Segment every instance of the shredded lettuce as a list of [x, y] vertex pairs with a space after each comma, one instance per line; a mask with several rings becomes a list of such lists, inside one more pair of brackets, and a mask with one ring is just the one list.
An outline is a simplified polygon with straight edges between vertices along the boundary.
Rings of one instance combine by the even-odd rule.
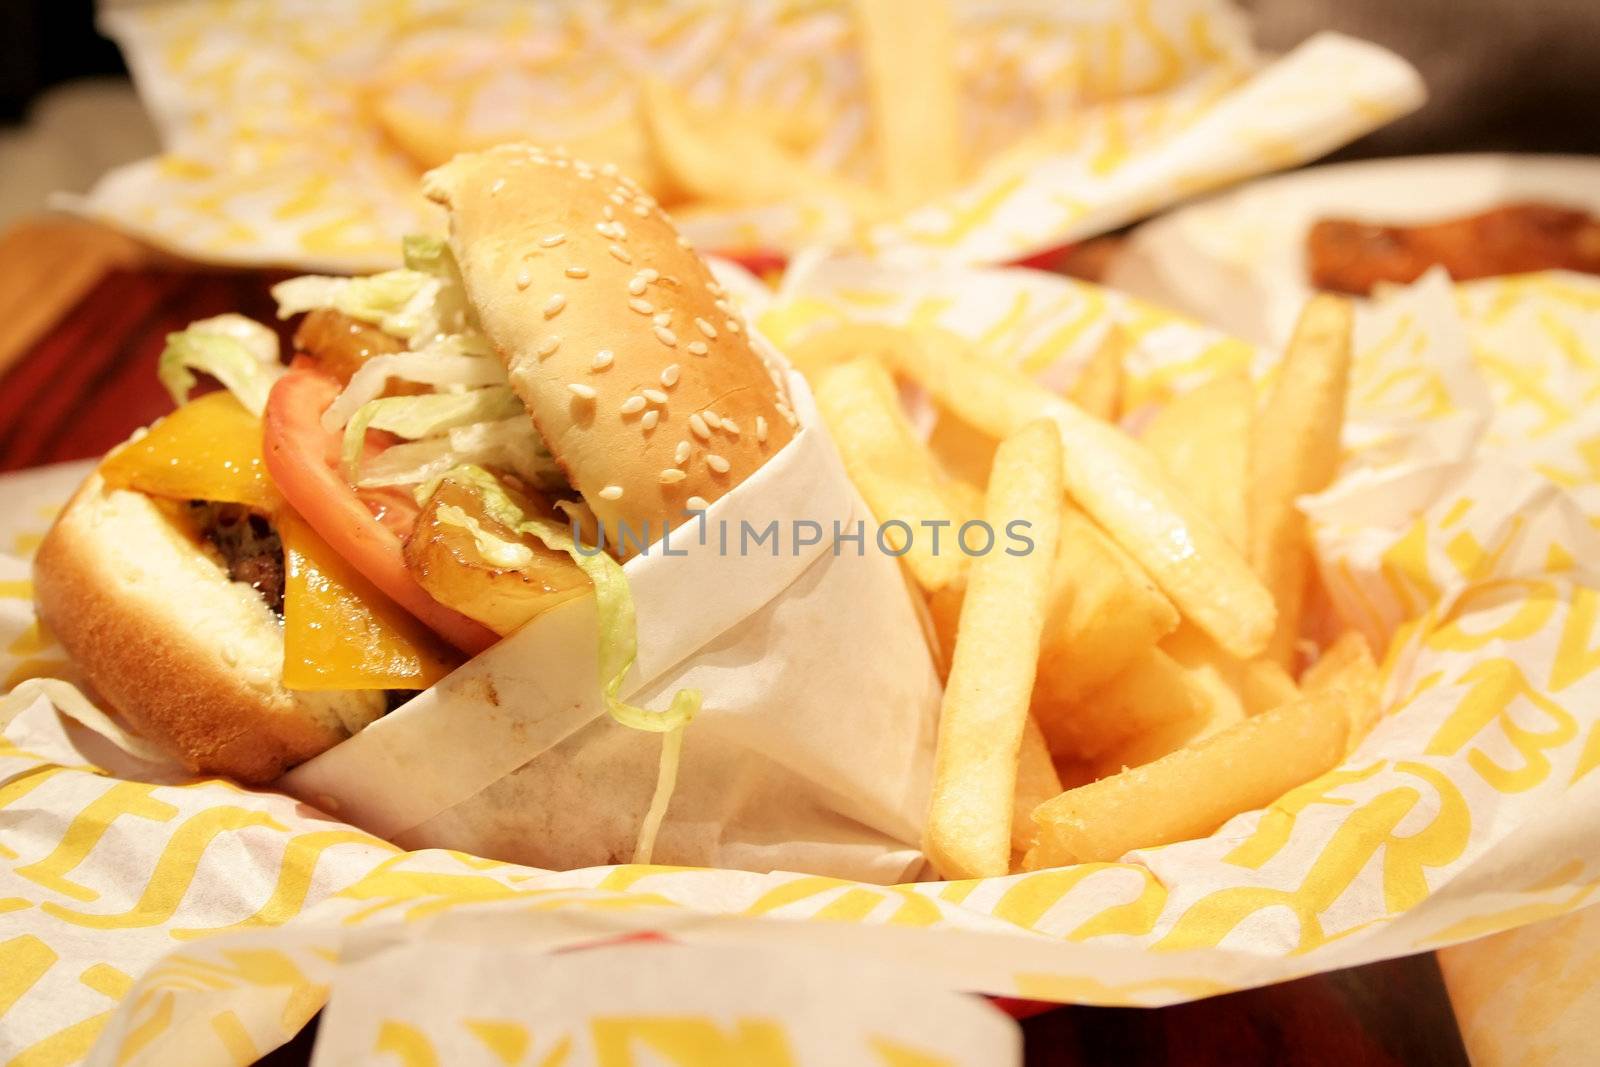
[[462, 465], [444, 476], [479, 489], [488, 515], [503, 526], [536, 537], [549, 548], [567, 552], [593, 583], [599, 623], [598, 660], [605, 710], [618, 724], [632, 729], [665, 734], [655, 792], [632, 857], [635, 863], [649, 863], [657, 833], [675, 785], [684, 730], [700, 710], [702, 695], [698, 689], [678, 689], [666, 710], [652, 711], [621, 701], [619, 692], [637, 654], [636, 618], [634, 602], [622, 566], [607, 553], [580, 553], [567, 530], [550, 521], [528, 518], [495, 477], [480, 467]]
[[166, 346], [159, 357], [157, 375], [177, 404], [183, 404], [198, 381], [192, 372], [197, 370], [215, 377], [252, 413], [259, 416], [263, 413], [271, 387], [284, 370], [279, 363], [278, 338], [272, 330], [241, 315], [229, 313], [192, 323], [187, 329], [167, 335]]
[[[474, 423], [449, 429], [444, 436], [393, 445], [363, 465], [359, 488], [427, 484], [457, 466], [470, 465], [508, 468], [531, 486], [549, 490], [565, 488], [565, 479], [526, 415], [521, 413], [498, 421]], [[419, 494], [419, 504], [427, 493]]]
[[405, 266], [411, 270], [447, 278], [454, 269], [453, 256], [445, 240], [435, 235], [414, 235], [402, 237], [402, 253]]
[[440, 393], [382, 398], [370, 401], [357, 410], [345, 427], [341, 453], [348, 480], [354, 484], [360, 477], [360, 461], [368, 428], [387, 431], [412, 440], [428, 437], [471, 423], [505, 419], [522, 412], [521, 404], [508, 386], [491, 386], [462, 393]]
[[461, 355], [457, 346], [439, 346], [413, 352], [379, 355], [367, 360], [355, 371], [347, 385], [322, 414], [322, 425], [329, 432], [339, 430], [365, 405], [379, 398], [392, 379], [442, 386], [474, 387], [506, 384], [505, 368], [496, 360], [487, 356]]

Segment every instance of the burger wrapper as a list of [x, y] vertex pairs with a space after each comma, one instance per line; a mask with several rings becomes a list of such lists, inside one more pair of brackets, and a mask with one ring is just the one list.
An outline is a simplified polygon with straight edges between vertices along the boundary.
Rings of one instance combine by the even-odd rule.
[[[537, 1031], [538, 1005], [561, 1003], [535, 979], [520, 1000], [421, 995], [424, 970], [462, 977], [469, 956], [497, 975], [512, 944], [537, 953], [646, 935], [682, 946], [686, 961], [702, 950], [785, 951], [771, 966], [845, 988], [857, 967], [900, 967], [888, 991], [941, 987], [1047, 1000], [1158, 1005], [1479, 939], [1584, 908], [1600, 885], [1600, 699], [1594, 423], [1582, 400], [1600, 388], [1600, 281], [1554, 274], [1458, 287], [1434, 277], [1361, 314], [1344, 468], [1333, 487], [1305, 502], [1326, 594], [1308, 623], [1315, 634], [1357, 626], [1384, 649], [1385, 717], [1338, 768], [1199, 840], [1134, 851], [1116, 861], [967, 882], [874, 883], [809, 874], [609, 865], [559, 873], [440, 849], [407, 851], [280, 793], [185, 779], [124, 754], [104, 721], [89, 730], [35, 697], [6, 728], [0, 758], [0, 952], [7, 952], [0, 1043], [105, 1063], [232, 1062], [284, 1040], [334, 992], [328, 1027], [374, 1050], [422, 1036], [437, 1043], [499, 1018]], [[940, 324], [1056, 383], [1067, 383], [1111, 327], [1124, 332], [1131, 420], [1210, 374], [1243, 366], [1270, 380], [1275, 356], [1124, 296], [1034, 272], [941, 270], [908, 275], [860, 261], [804, 265], [754, 318], [780, 343], [844, 318]], [[64, 499], [77, 470], [7, 481], [0, 542], [14, 551], [0, 571], [11, 679], [57, 670], [59, 655], [32, 626], [23, 559], [43, 524], [38, 501]], [[743, 1019], [746, 987], [713, 952], [656, 990], [696, 1011], [698, 988], [722, 990]], [[408, 944], [387, 968], [363, 947], [389, 937]], [[850, 743], [872, 744], [873, 718], [848, 719]], [[740, 673], [780, 669], [765, 656], [736, 665]], [[1566, 1017], [1548, 998], [1541, 1018]]]
[[[621, 696], [644, 707], [665, 707], [679, 687], [699, 689], [704, 708], [685, 732], [682, 762], [653, 858], [658, 863], [767, 870], [785, 868], [886, 883], [915, 878], [922, 862], [917, 846], [929, 788], [940, 686], [898, 562], [876, 550], [875, 526], [815, 414], [804, 379], [792, 374], [789, 390], [802, 424], [794, 440], [697, 520], [690, 519], [624, 567], [638, 616], [639, 657]], [[354, 737], [291, 771], [280, 784], [287, 792], [411, 848], [448, 847], [535, 866], [565, 869], [625, 862], [632, 854], [655, 786], [663, 735], [623, 728], [604, 712], [596, 666], [594, 600], [586, 597], [547, 612]], [[834, 530], [859, 538], [835, 549]]]
[[[196, 260], [359, 272], [393, 267], [399, 236], [439, 230], [441, 219], [417, 194], [418, 152], [448, 159], [452, 149], [523, 137], [571, 145], [577, 153], [608, 153], [629, 170], [651, 167], [637, 124], [636, 90], [643, 75], [674, 85], [699, 106], [755, 117], [783, 137], [805, 136], [812, 166], [860, 182], [872, 173], [872, 129], [861, 57], [847, 4], [671, 2], [646, 4], [359, 0], [337, 5], [271, 0], [177, 0], [149, 3], [107, 1], [101, 7], [101, 27], [119, 42], [163, 140], [164, 154], [109, 173], [75, 209]], [[956, 188], [902, 214], [869, 220], [854, 214], [836, 192], [771, 207], [691, 206], [680, 221], [699, 245], [727, 252], [787, 253], [813, 245], [978, 262], [1009, 262], [1108, 230], [1200, 192], [1311, 160], [1419, 106], [1425, 94], [1415, 70], [1387, 51], [1347, 37], [1321, 34], [1282, 58], [1256, 54], [1243, 16], [1225, 0], [1124, 0], [1092, 5], [956, 0], [956, 69], [968, 171]]]

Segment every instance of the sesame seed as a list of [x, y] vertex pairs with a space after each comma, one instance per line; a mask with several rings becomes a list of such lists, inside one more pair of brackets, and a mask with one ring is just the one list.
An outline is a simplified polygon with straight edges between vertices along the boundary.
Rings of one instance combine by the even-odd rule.
[[707, 282], [706, 287], [709, 292], [718, 297], [725, 295], [725, 290], [717, 281], [713, 280]]
[[687, 476], [684, 471], [673, 468], [664, 468], [659, 475], [659, 481], [663, 484], [674, 484], [683, 481]]
[[726, 314], [732, 314], [732, 306], [724, 299], [719, 298], [714, 301], [715, 307]]
[[696, 325], [707, 338], [715, 339], [717, 335], [717, 331], [713, 325], [703, 318], [696, 317], [694, 321]]
[[711, 435], [705, 420], [700, 414], [696, 413], [691, 415], [688, 420], [691, 431], [694, 435], [703, 441], [709, 440]]
[[685, 440], [681, 440], [676, 447], [674, 455], [675, 462], [681, 465], [687, 461], [691, 453], [691, 446], [689, 441]]
[[660, 414], [658, 410], [653, 409], [644, 413], [641, 419], [641, 426], [646, 432], [654, 429], [658, 422]]
[[497, 195], [504, 187], [506, 183], [504, 178], [499, 178], [492, 184], [489, 192], [491, 196]]
[[603, 215], [606, 220], [613, 220], [615, 216], [613, 209], [610, 205], [603, 205]]
[[605, 369], [613, 364], [614, 355], [611, 350], [599, 350], [592, 359], [591, 368], [597, 371]]
[[656, 314], [653, 318], [654, 325], [665, 327], [670, 326], [672, 315], [670, 309]]
[[646, 407], [647, 402], [643, 396], [634, 395], [626, 399], [620, 406], [619, 410], [624, 416], [635, 414], [641, 411]]
[[565, 241], [565, 235], [562, 233], [556, 233], [544, 237], [540, 239], [539, 244], [546, 248], [558, 246]]
[[660, 342], [669, 347], [675, 346], [677, 339], [675, 333], [666, 327], [659, 325], [653, 327], [655, 335]]
[[648, 267], [643, 270], [640, 273], [644, 278], [647, 283], [653, 283], [662, 278], [659, 271], [652, 267]]
[[678, 364], [671, 364], [662, 370], [660, 376], [660, 380], [663, 386], [667, 388], [673, 387], [679, 379], [680, 373], [680, 368]]
[[650, 212], [650, 208], [645, 205], [636, 203], [633, 207], [633, 213], [640, 218], [645, 218], [649, 216]]
[[606, 486], [599, 491], [598, 496], [604, 500], [613, 501], [621, 499], [624, 492], [622, 487], [614, 484]]
[[638, 297], [634, 297], [627, 302], [630, 309], [640, 314], [649, 315], [653, 313], [654, 307], [650, 302]]
[[723, 418], [721, 428], [724, 432], [733, 437], [738, 437], [741, 431], [739, 426], [734, 420], [727, 418]]
[[629, 281], [628, 288], [628, 292], [633, 296], [637, 297], [642, 295], [645, 291], [648, 284], [641, 273]]
[[697, 496], [690, 496], [686, 502], [686, 508], [692, 511], [703, 511], [709, 509], [709, 504], [704, 498]]
[[715, 472], [719, 474], [726, 474], [730, 469], [730, 465], [728, 461], [720, 455], [713, 453], [708, 453], [705, 457], [706, 464]]
[[709, 350], [708, 346], [702, 341], [697, 340], [691, 342], [686, 345], [687, 350], [692, 354], [698, 356], [704, 356], [708, 354]]
[[608, 246], [608, 252], [615, 258], [624, 263], [631, 263], [632, 259], [630, 254], [618, 244], [614, 243]]
[[669, 398], [666, 393], [658, 389], [650, 388], [641, 389], [641, 394], [649, 401], [659, 405], [667, 404]]
[[516, 288], [520, 291], [528, 288], [531, 283], [531, 277], [528, 271], [525, 269], [519, 272], [515, 279]]
[[755, 430], [757, 441], [762, 444], [766, 443], [768, 435], [768, 425], [764, 417], [757, 415], [755, 423]]
[[724, 326], [730, 333], [736, 334], [740, 333], [741, 328], [738, 322], [731, 318], [725, 321]]
[[614, 163], [606, 162], [600, 166], [600, 173], [607, 177], [613, 177], [617, 175], [618, 169]]
[[588, 268], [581, 266], [568, 266], [565, 271], [566, 276], [577, 279], [586, 278], [589, 274]]
[[564, 295], [558, 293], [552, 295], [547, 301], [543, 308], [544, 318], [549, 319], [554, 317], [562, 311], [566, 304], [566, 299]]
[[537, 354], [542, 358], [552, 355], [558, 348], [560, 344], [560, 336], [552, 334], [542, 339], [537, 350]]
[[720, 428], [722, 424], [722, 420], [718, 414], [712, 410], [708, 409], [702, 413], [705, 422], [713, 428]]
[[597, 395], [596, 390], [591, 386], [581, 383], [569, 383], [568, 388], [575, 395], [585, 400], [594, 400]]

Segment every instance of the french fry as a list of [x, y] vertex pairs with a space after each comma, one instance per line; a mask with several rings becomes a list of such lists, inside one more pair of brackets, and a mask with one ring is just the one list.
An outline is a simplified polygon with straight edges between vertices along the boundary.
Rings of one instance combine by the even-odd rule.
[[1140, 436], [1168, 474], [1214, 522], [1228, 540], [1241, 553], [1249, 551], [1248, 483], [1254, 403], [1252, 384], [1242, 375], [1225, 375], [1178, 396], [1157, 413]]
[[1040, 804], [1062, 793], [1063, 786], [1037, 723], [1030, 716], [1026, 721], [1019, 753], [1011, 829], [1012, 837], [1011, 847], [1014, 854], [1024, 854], [1036, 841], [1036, 828], [1031, 819], [1031, 813]]
[[1341, 635], [1302, 675], [1301, 687], [1308, 696], [1342, 688], [1358, 701], [1358, 711], [1353, 720], [1351, 748], [1360, 741], [1381, 716], [1381, 676], [1369, 644], [1361, 633], [1351, 630]]
[[1055, 752], [1075, 755], [1101, 746], [1090, 739], [1100, 734], [1094, 714], [1079, 714], [1087, 698], [1130, 666], [1180, 623], [1176, 608], [1128, 555], [1074, 506], [1065, 505], [1032, 708]]
[[1185, 678], [1184, 697], [1198, 706], [1195, 712], [1141, 731], [1097, 760], [1096, 767], [1101, 776], [1148, 763], [1182, 747], [1194, 744], [1243, 720], [1246, 715], [1236, 686], [1241, 663], [1227, 654], [1191, 625], [1183, 625], [1161, 641], [1160, 648], [1177, 666]]
[[1303, 312], [1288, 347], [1275, 387], [1255, 422], [1251, 452], [1250, 501], [1250, 560], [1278, 604], [1278, 615], [1269, 650], [1270, 658], [1288, 667], [1295, 653], [1310, 565], [1306, 522], [1296, 503], [1297, 497], [1324, 489], [1337, 471], [1351, 359], [1352, 305], [1346, 300], [1323, 293], [1311, 299]]
[[1016, 520], [1028, 521], [1034, 550], [1016, 556], [997, 550], [972, 559], [950, 675], [941, 710], [932, 791], [924, 849], [939, 871], [949, 879], [1003, 875], [1010, 870], [1013, 808], [1017, 789], [1019, 755], [1025, 729], [1059, 528], [1061, 481], [1060, 438], [1047, 423], [1031, 424], [1001, 443], [986, 496], [985, 519], [997, 530]]
[[1343, 756], [1359, 702], [1345, 691], [1336, 689], [1309, 696], [1234, 725], [1192, 747], [1181, 748], [1145, 766], [1133, 768], [1062, 794], [1037, 808], [1032, 816], [1039, 828], [1038, 842], [1025, 857], [1025, 868], [1034, 869], [1086, 862], [1115, 861], [1130, 851], [1205, 836], [1239, 813], [1270, 804], [1285, 792], [1335, 767]]
[[1115, 422], [1120, 414], [1123, 380], [1123, 360], [1126, 349], [1126, 337], [1121, 329], [1113, 324], [1107, 330], [1105, 337], [1090, 358], [1068, 392], [1069, 399], [1085, 412], [1108, 422]]
[[960, 179], [962, 124], [958, 91], [953, 18], [948, 3], [923, 0], [853, 0], [850, 6], [862, 55], [879, 182], [893, 205], [905, 208], [929, 199], [955, 186]]
[[981, 490], [985, 484], [998, 440], [947, 410], [940, 409], [927, 443], [945, 470], [958, 480], [976, 487]]
[[1052, 719], [1039, 721], [1056, 755], [1094, 761], [1146, 735], [1163, 733], [1203, 719], [1210, 698], [1196, 679], [1157, 646], [1143, 649], [1121, 672], [1092, 693], [1071, 705], [1051, 705]]
[[785, 357], [809, 380], [815, 382], [820, 374], [832, 366], [860, 358], [877, 358], [892, 366], [904, 357], [900, 350], [915, 349], [916, 338], [906, 329], [873, 323], [846, 323], [812, 332], [784, 347]]
[[1230, 653], [1247, 659], [1264, 649], [1274, 630], [1275, 610], [1271, 595], [1211, 520], [1173, 484], [1147, 450], [1121, 432], [1044, 389], [1020, 371], [973, 355], [963, 340], [939, 329], [917, 330], [920, 343], [914, 351], [902, 349], [888, 355], [898, 370], [920, 382], [939, 402], [965, 420], [995, 436], [1003, 436], [1042, 416], [1054, 420], [1062, 439], [1066, 486], [1072, 498], [1142, 566], [1181, 611]]
[[[968, 517], [947, 495], [946, 478], [914, 432], [900, 404], [895, 384], [887, 369], [875, 360], [860, 359], [827, 368], [819, 377], [815, 393], [819, 410], [837, 445], [849, 475], [880, 524], [896, 520], [907, 524], [911, 531], [904, 562], [923, 590], [935, 591], [960, 581], [969, 559], [954, 546], [958, 529]], [[929, 522], [942, 522], [942, 549], [936, 551]]]
[[1244, 662], [1241, 666], [1239, 692], [1246, 716], [1253, 716], [1300, 698], [1301, 692], [1291, 675], [1276, 661], [1263, 657]]
[[942, 682], [947, 682], [954, 651], [962, 602], [965, 595], [965, 582], [951, 584], [925, 595], [925, 599], [931, 624], [938, 646], [935, 662]]
[[773, 128], [732, 113], [709, 112], [690, 103], [678, 89], [661, 80], [648, 80], [642, 88], [640, 107], [647, 143], [661, 173], [665, 193], [676, 199], [700, 200], [723, 205], [746, 206], [831, 196], [846, 200], [859, 215], [868, 218], [883, 214], [881, 199], [874, 192], [821, 171], [784, 144]]

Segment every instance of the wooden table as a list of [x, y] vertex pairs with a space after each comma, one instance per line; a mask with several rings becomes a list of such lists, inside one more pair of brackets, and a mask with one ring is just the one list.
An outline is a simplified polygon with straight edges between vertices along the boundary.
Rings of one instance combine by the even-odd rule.
[[[153, 261], [129, 240], [82, 223], [42, 219], [13, 229], [0, 242], [0, 471], [96, 456], [172, 406], [154, 375], [165, 335], [201, 317], [234, 310], [271, 323], [274, 309], [266, 288], [277, 275], [253, 271], [221, 272]], [[1457, 1065], [1467, 1061], [1436, 963], [1430, 954], [1321, 975], [1290, 983], [1160, 1010], [1065, 1007], [1023, 1021], [1028, 1065], [1182, 1063], [1188, 1064]], [[283, 1065], [307, 1063], [312, 1035], [305, 1034], [263, 1062]]]

